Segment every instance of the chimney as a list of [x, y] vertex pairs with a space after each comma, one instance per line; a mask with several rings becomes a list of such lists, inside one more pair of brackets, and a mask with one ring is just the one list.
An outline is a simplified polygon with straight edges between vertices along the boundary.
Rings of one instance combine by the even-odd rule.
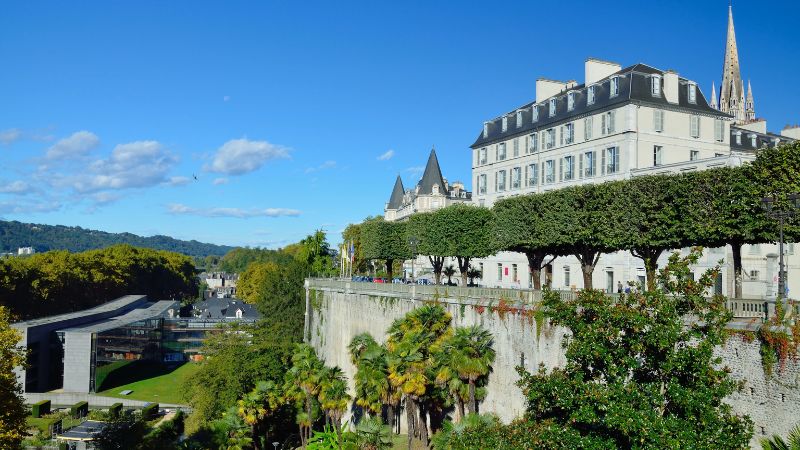
[[671, 70], [666, 70], [663, 75], [664, 83], [663, 89], [666, 100], [670, 103], [677, 104], [679, 101], [679, 82], [678, 73]]
[[585, 61], [585, 84], [588, 86], [621, 70], [621, 66], [619, 64], [592, 58], [590, 58]]
[[561, 92], [566, 89], [568, 83], [542, 78], [536, 79], [536, 102], [538, 103]]
[[796, 125], [792, 126], [788, 126], [783, 129], [780, 134], [783, 136], [793, 139], [800, 140], [800, 126]]

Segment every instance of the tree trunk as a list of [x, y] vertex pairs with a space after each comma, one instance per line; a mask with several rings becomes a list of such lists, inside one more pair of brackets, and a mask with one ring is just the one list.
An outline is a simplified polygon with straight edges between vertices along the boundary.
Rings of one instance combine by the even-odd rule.
[[257, 425], [255, 422], [251, 427], [251, 433], [253, 442], [253, 446], [254, 450], [260, 450], [260, 443], [258, 438]]
[[387, 281], [390, 282], [392, 281], [392, 275], [393, 275], [392, 271], [393, 259], [388, 259], [387, 258], [386, 263]]
[[458, 410], [459, 420], [457, 421], [462, 421], [465, 416], [465, 407], [464, 402], [458, 394], [456, 394], [457, 412]]
[[646, 282], [647, 290], [650, 291], [655, 290], [656, 284], [656, 274], [658, 267], [658, 259], [663, 251], [662, 249], [644, 248], [640, 249], [635, 249], [630, 252], [636, 257], [641, 258], [644, 262], [646, 274]]
[[429, 438], [426, 409], [424, 403], [420, 402], [418, 409], [419, 414], [418, 421], [419, 419], [418, 426], [419, 436], [425, 448], [429, 448]]
[[475, 382], [474, 380], [470, 378], [469, 381], [469, 403], [468, 405], [469, 413], [476, 413], [475, 389]]
[[583, 249], [583, 250], [575, 253], [574, 256], [580, 261], [583, 278], [583, 283], [584, 289], [593, 289], [593, 272], [599, 259], [600, 253], [594, 250], [588, 249]]
[[[312, 403], [309, 395], [307, 393], [306, 398], [306, 411], [307, 415], [308, 425], [306, 429], [305, 440], [306, 444], [310, 440], [311, 434], [311, 427], [313, 422], [312, 417]], [[304, 447], [305, 449], [305, 444]]]
[[441, 275], [445, 257], [435, 256], [428, 256], [434, 271], [435, 285], [439, 285], [441, 281]]
[[414, 433], [414, 429], [413, 424], [415, 421], [415, 417], [413, 405], [413, 401], [409, 396], [406, 400], [407, 431], [408, 441], [408, 450], [412, 450], [412, 444]]
[[469, 284], [468, 282], [468, 278], [467, 274], [470, 266], [470, 257], [457, 257], [458, 264], [460, 273], [462, 280], [462, 286], [465, 287]]
[[738, 242], [732, 242], [731, 245], [733, 257], [734, 267], [734, 276], [735, 284], [734, 291], [735, 289], [734, 296], [736, 298], [742, 298], [742, 279], [743, 275], [742, 264], [742, 254], [741, 256], [742, 243]]
[[542, 287], [541, 278], [541, 271], [547, 264], [551, 264], [555, 258], [555, 256], [547, 263], [544, 262], [547, 255], [544, 251], [538, 250], [525, 251], [533, 283], [533, 288], [540, 291]]

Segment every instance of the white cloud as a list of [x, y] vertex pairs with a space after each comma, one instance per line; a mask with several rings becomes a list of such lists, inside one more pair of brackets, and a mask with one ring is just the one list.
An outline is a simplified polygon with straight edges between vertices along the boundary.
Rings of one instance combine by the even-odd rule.
[[243, 218], [266, 217], [281, 217], [288, 216], [293, 217], [298, 216], [302, 213], [296, 209], [274, 208], [256, 209], [226, 208], [222, 207], [214, 208], [195, 208], [180, 204], [169, 204], [166, 210], [171, 214], [175, 214], [192, 215], [206, 217], [224, 217]]
[[182, 176], [174, 176], [169, 178], [170, 179], [166, 182], [171, 186], [182, 186], [187, 184], [191, 181], [190, 178]]
[[15, 194], [26, 194], [31, 192], [31, 186], [26, 182], [19, 180], [14, 181], [4, 185], [0, 185], [0, 193]]
[[79, 157], [84, 155], [99, 145], [100, 141], [96, 135], [87, 131], [79, 131], [74, 133], [70, 136], [62, 139], [57, 142], [47, 150], [45, 157], [50, 160]]
[[381, 161], [385, 161], [391, 159], [394, 155], [395, 151], [391, 149], [377, 157], [377, 159]]
[[216, 186], [217, 185], [227, 184], [229, 182], [228, 178], [217, 178], [213, 180], [212, 184]]
[[305, 170], [306, 175], [307, 174], [322, 170], [335, 168], [337, 165], [336, 161], [329, 160], [316, 167], [310, 167]]
[[414, 173], [421, 173], [424, 171], [424, 167], [422, 166], [413, 166], [415, 167], [410, 167], [405, 169], [405, 172]]
[[211, 164], [206, 166], [204, 170], [231, 175], [239, 175], [251, 172], [261, 168], [267, 161], [278, 159], [289, 159], [289, 154], [287, 148], [275, 145], [265, 141], [253, 141], [243, 138], [228, 141], [218, 149]]
[[165, 152], [161, 144], [155, 141], [138, 141], [130, 143], [117, 145], [108, 159], [97, 160], [88, 166], [88, 173], [74, 179], [73, 186], [78, 192], [92, 192], [104, 190], [115, 190], [133, 188], [142, 188], [168, 182], [167, 174], [177, 161], [174, 157]]
[[106, 204], [111, 203], [119, 199], [120, 195], [115, 193], [107, 192], [99, 192], [92, 195], [91, 198], [95, 203], [99, 205], [102, 204]]
[[25, 204], [15, 201], [13, 202], [0, 202], [0, 214], [19, 214], [42, 213], [53, 212], [61, 209], [62, 205], [60, 202], [54, 201], [42, 201]]
[[22, 134], [21, 130], [15, 128], [0, 131], [0, 144], [7, 145], [11, 144], [21, 138]]

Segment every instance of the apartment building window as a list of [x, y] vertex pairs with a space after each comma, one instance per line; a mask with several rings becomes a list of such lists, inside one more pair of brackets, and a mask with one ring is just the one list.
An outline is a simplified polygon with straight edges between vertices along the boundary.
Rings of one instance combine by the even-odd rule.
[[663, 157], [663, 146], [659, 146], [658, 145], [654, 146], [653, 155], [653, 164], [654, 166], [658, 166], [662, 165], [663, 161], [662, 159]]
[[692, 104], [696, 104], [696, 96], [697, 88], [695, 83], [690, 81], [687, 87], [688, 89], [688, 102]]
[[551, 183], [555, 182], [555, 160], [548, 160], [543, 163], [544, 165], [544, 169], [543, 171], [545, 179], [545, 183]]
[[723, 121], [719, 119], [715, 119], [715, 140], [719, 142], [723, 142], [724, 138], [724, 123]]
[[522, 126], [522, 111], [517, 111], [516, 114], [516, 127], [519, 128]]
[[563, 144], [568, 145], [574, 142], [574, 123], [567, 123], [562, 128], [562, 136]]
[[571, 284], [570, 275], [570, 267], [568, 266], [564, 266], [563, 270], [564, 276], [564, 286], [568, 288]]
[[488, 148], [484, 147], [479, 150], [479, 164], [484, 165], [487, 163], [487, 149]]
[[545, 131], [545, 145], [546, 149], [551, 149], [555, 147], [555, 130], [554, 128], [550, 128]]
[[482, 174], [478, 176], [478, 186], [479, 194], [484, 194], [486, 193], [487, 181], [487, 176], [486, 174]]
[[507, 116], [503, 116], [502, 121], [502, 132], [506, 132], [507, 131], [508, 123], [508, 118]]
[[737, 131], [735, 134], [736, 138], [736, 143], [737, 145], [741, 145], [742, 143], [741, 138], [742, 134], [741, 131]]
[[511, 169], [511, 188], [514, 189], [519, 189], [521, 185], [521, 169], [520, 167], [516, 167]]
[[603, 174], [611, 174], [619, 172], [620, 168], [619, 147], [609, 147], [603, 151], [601, 165], [603, 169]]
[[551, 117], [555, 116], [556, 112], [556, 100], [557, 99], [553, 98], [549, 100], [549, 116]]
[[529, 153], [537, 152], [538, 148], [538, 133], [534, 133], [529, 136]]
[[488, 137], [488, 132], [489, 124], [488, 122], [484, 122], [483, 131], [483, 138], [484, 138]]
[[700, 136], [700, 117], [696, 115], [692, 115], [690, 118], [690, 133], [691, 137], [695, 138], [699, 138]]
[[757, 145], [757, 135], [751, 133], [749, 136], [751, 141], [751, 145], [754, 149]]
[[757, 270], [751, 270], [749, 275], [751, 280], [758, 281], [760, 276], [759, 271]]
[[572, 111], [574, 109], [575, 103], [575, 93], [570, 91], [567, 95], [567, 101], [568, 111]]
[[539, 118], [539, 109], [538, 105], [533, 105], [532, 108], [532, 122], [537, 122]]
[[519, 156], [519, 138], [514, 138], [512, 142], [513, 142], [512, 149], [513, 147], [513, 154], [512, 152], [513, 157], [515, 157]]
[[526, 180], [527, 186], [535, 186], [537, 182], [538, 178], [538, 165], [535, 163], [526, 166]]
[[595, 87], [594, 85], [587, 87], [587, 106], [589, 105], [593, 105], [595, 102]]
[[608, 111], [601, 116], [601, 124], [602, 134], [605, 135], [611, 134], [615, 132], [615, 111]]
[[690, 150], [690, 161], [694, 161], [698, 159], [699, 159], [699, 151], [697, 150]]
[[516, 264], [512, 264], [512, 282], [516, 283], [516, 282], [520, 281], [518, 279], [518, 265]]
[[609, 93], [611, 99], [619, 94], [619, 76], [615, 76], [610, 78], [609, 89]]
[[579, 172], [580, 176], [587, 178], [595, 176], [596, 172], [596, 151], [588, 151], [580, 155], [579, 164]]
[[592, 139], [593, 123], [593, 118], [594, 117], [590, 116], [584, 119], [584, 140], [587, 141]]
[[506, 159], [506, 145], [503, 141], [503, 143], [499, 143], [497, 146], [496, 153], [496, 159], [497, 161], [501, 161]]
[[664, 128], [664, 111], [662, 110], [654, 110], [654, 130], [657, 132], [663, 132]]
[[651, 94], [654, 96], [660, 96], [661, 92], [661, 77], [658, 75], [652, 75], [651, 78]]
[[567, 156], [563, 158], [563, 181], [569, 181], [574, 179], [575, 171], [575, 156]]
[[497, 192], [501, 192], [506, 190], [506, 170], [502, 170], [497, 172], [496, 179], [496, 190]]
[[498, 281], [502, 281], [503, 275], [503, 270], [502, 263], [498, 263], [497, 266], [497, 279]]

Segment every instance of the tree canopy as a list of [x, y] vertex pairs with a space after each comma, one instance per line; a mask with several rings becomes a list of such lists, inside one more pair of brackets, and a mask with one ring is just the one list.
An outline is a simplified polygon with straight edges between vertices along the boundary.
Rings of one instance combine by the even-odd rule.
[[10, 327], [10, 314], [6, 307], [0, 305], [0, 448], [18, 448], [26, 434], [26, 427], [25, 418], [27, 413], [22, 396], [22, 387], [17, 380], [14, 370], [14, 366], [22, 366], [26, 361], [26, 354], [18, 345], [22, 337], [18, 331]]
[[406, 223], [402, 222], [390, 222], [379, 217], [361, 223], [362, 231], [361, 236], [362, 242], [362, 246], [365, 258], [372, 259], [384, 260], [386, 265], [386, 271], [390, 279], [393, 275], [392, 267], [394, 260], [403, 260], [411, 257], [411, 253], [407, 240]]

